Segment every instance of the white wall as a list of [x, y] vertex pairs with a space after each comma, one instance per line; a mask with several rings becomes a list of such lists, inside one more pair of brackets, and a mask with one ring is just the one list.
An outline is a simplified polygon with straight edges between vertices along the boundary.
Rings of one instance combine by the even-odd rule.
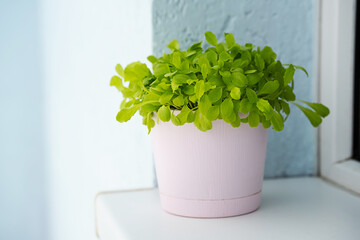
[[50, 225], [50, 240], [95, 239], [94, 226], [94, 196], [100, 191], [153, 186], [152, 155], [149, 136], [139, 117], [126, 124], [119, 124], [115, 119], [121, 100], [121, 96], [116, 89], [109, 86], [109, 81], [114, 72], [115, 63], [127, 64], [137, 60], [145, 61], [146, 57], [151, 54], [152, 31], [151, 8], [151, 1], [137, 1], [115, 0], [97, 1], [73, 0], [51, 1], [42, 0], [41, 7], [42, 39], [45, 81], [45, 112], [48, 170], [48, 177]]

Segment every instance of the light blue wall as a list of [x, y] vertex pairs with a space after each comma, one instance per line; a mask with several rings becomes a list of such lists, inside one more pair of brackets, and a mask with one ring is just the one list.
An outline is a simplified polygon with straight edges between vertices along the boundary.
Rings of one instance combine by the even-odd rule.
[[38, 15], [37, 1], [31, 0], [0, 0], [0, 7], [0, 239], [23, 240], [38, 240], [47, 239], [46, 211], [44, 171], [45, 166], [43, 151], [42, 90], [42, 81], [41, 70]]
[[[213, 31], [220, 40], [224, 40], [223, 33], [228, 32], [233, 33], [236, 39], [241, 43], [251, 42], [259, 46], [270, 45], [278, 54], [278, 58], [284, 63], [291, 63], [304, 66], [310, 74], [310, 78], [306, 78], [303, 73], [297, 72], [295, 78], [296, 94], [299, 99], [313, 100], [313, 86], [314, 18], [314, 0], [295, 1], [283, 0], [221, 0], [196, 0], [192, 1], [178, 0], [153, 0], [153, 48], [156, 55], [162, 54], [169, 41], [178, 39], [182, 48], [187, 48], [191, 43], [204, 40], [203, 33], [208, 30]], [[286, 123], [284, 131], [280, 132], [271, 131], [269, 135], [268, 152], [265, 173], [265, 177], [312, 175], [316, 174], [316, 144], [315, 131], [299, 110], [292, 108], [292, 113]]]

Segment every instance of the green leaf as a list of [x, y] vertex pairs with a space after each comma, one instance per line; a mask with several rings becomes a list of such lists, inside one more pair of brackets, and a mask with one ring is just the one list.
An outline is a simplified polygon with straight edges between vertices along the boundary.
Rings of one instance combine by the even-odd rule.
[[258, 95], [267, 94], [271, 94], [275, 92], [279, 87], [279, 82], [276, 80], [272, 81], [270, 81], [265, 83], [264, 85], [258, 93]]
[[218, 101], [218, 99], [219, 101], [222, 95], [222, 88], [218, 87], [217, 88], [210, 90], [209, 95], [208, 93], [209, 100], [213, 103]]
[[[305, 73], [308, 78], [309, 76], [309, 75], [305, 68], [297, 65], [293, 65], [296, 69], [300, 69], [301, 70]], [[290, 64], [282, 64], [285, 66], [290, 66]]]
[[160, 120], [164, 122], [168, 122], [171, 118], [171, 112], [169, 107], [164, 105], [160, 107], [157, 113], [159, 118], [160, 118]]
[[189, 96], [189, 100], [194, 103], [196, 103], [198, 100], [197, 96], [196, 95], [196, 94]]
[[295, 74], [295, 69], [293, 65], [291, 63], [288, 68], [285, 70], [284, 77], [284, 86], [288, 85], [292, 80], [293, 82], [294, 72]]
[[160, 106], [155, 104], [157, 103], [152, 103], [154, 104], [145, 104], [142, 106], [141, 107], [141, 111], [146, 112], [150, 112], [157, 111], [157, 110], [159, 107]]
[[188, 121], [186, 122], [191, 123], [195, 121], [195, 113], [191, 111], [188, 113], [187, 120]]
[[233, 100], [234, 108], [234, 113], [237, 115], [239, 115], [240, 104], [240, 100]]
[[184, 105], [184, 99], [182, 95], [181, 95], [177, 96], [177, 97], [173, 99], [173, 103], [177, 106], [180, 107]]
[[244, 114], [247, 114], [251, 109], [252, 103], [250, 103], [248, 99], [242, 99], [240, 102], [240, 106], [239, 111]]
[[246, 76], [248, 80], [248, 84], [250, 85], [254, 85], [258, 83], [262, 78], [264, 74], [259, 72], [257, 73], [250, 74]]
[[187, 52], [196, 51], [202, 50], [201, 45], [202, 45], [202, 41], [201, 41], [197, 43], [195, 43], [192, 45], [191, 45], [187, 51]]
[[122, 77], [124, 77], [124, 72], [123, 67], [119, 64], [117, 64], [115, 68], [116, 72]]
[[171, 87], [173, 92], [174, 92], [179, 88], [180, 84], [179, 84], [175, 81], [171, 81]]
[[250, 51], [243, 51], [241, 55], [241, 58], [244, 62], [248, 62], [245, 64], [247, 64], [246, 66], [251, 62], [252, 58]]
[[219, 58], [221, 60], [225, 62], [231, 59], [231, 56], [225, 51], [224, 51], [220, 53]]
[[122, 93], [125, 98], [129, 98], [132, 97], [133, 93], [131, 90], [123, 86], [122, 81], [122, 79], [121, 78], [117, 76], [113, 76], [110, 81], [110, 86], [115, 86], [121, 93], [122, 91]]
[[259, 100], [256, 104], [257, 108], [262, 112], [267, 114], [271, 114], [273, 112], [273, 108], [272, 107], [268, 101], [263, 99], [259, 99]]
[[177, 40], [175, 40], [171, 41], [168, 45], [168, 48], [172, 50], [179, 50], [179, 44]]
[[146, 123], [148, 130], [148, 135], [151, 131], [151, 129], [155, 126], [155, 122], [152, 118], [153, 114], [154, 113], [150, 112], [147, 114], [147, 119]]
[[205, 91], [205, 85], [203, 80], [201, 80], [197, 82], [195, 86], [195, 92], [197, 99], [200, 99], [203, 95]]
[[222, 117], [224, 121], [231, 124], [232, 123], [235, 121], [236, 121], [236, 114], [233, 112], [231, 115], [223, 117], [222, 115]]
[[306, 75], [308, 78], [309, 76], [309, 75], [305, 68], [304, 68], [300, 66], [294, 65], [295, 68], [298, 69], [302, 70]]
[[182, 71], [190, 73], [192, 71], [188, 70], [190, 69], [189, 61], [188, 60], [184, 60], [181, 65], [181, 68], [180, 68]]
[[121, 93], [122, 91], [124, 88], [124, 87], [122, 83], [122, 79], [118, 76], [113, 76], [110, 81], [110, 86], [113, 86], [117, 88], [117, 91], [118, 89]]
[[204, 96], [203, 94], [203, 98], [202, 96], [199, 102], [199, 106], [198, 104], [199, 109], [202, 114], [206, 115], [209, 109], [212, 105], [208, 97], [209, 96], [205, 94]]
[[275, 111], [270, 121], [274, 129], [274, 130], [279, 131], [283, 130], [284, 126], [283, 118], [282, 115], [276, 112]]
[[298, 101], [300, 101], [306, 104], [312, 108], [317, 113], [322, 117], [324, 118], [325, 117], [329, 115], [330, 113], [330, 112], [329, 108], [328, 108], [322, 104], [318, 103], [313, 103], [306, 101], [298, 99]]
[[181, 122], [179, 118], [173, 113], [171, 115], [171, 122], [176, 126], [180, 126], [181, 124]]
[[201, 55], [197, 60], [197, 64], [200, 66], [203, 65], [203, 64], [211, 66], [210, 65], [209, 61], [205, 54]]
[[231, 75], [230, 71], [219, 71], [219, 73], [224, 79], [225, 77], [230, 78], [231, 76]]
[[239, 100], [241, 96], [241, 92], [240, 88], [236, 87], [235, 87], [231, 90], [230, 95], [231, 97], [236, 100]]
[[282, 111], [281, 110], [281, 106], [280, 102], [276, 99], [273, 101], [274, 109], [278, 112]]
[[274, 62], [277, 56], [276, 53], [274, 53], [272, 49], [270, 48], [272, 47], [266, 46], [261, 50], [260, 54], [261, 56], [267, 64], [269, 64], [273, 62], [273, 60]]
[[256, 54], [255, 57], [255, 64], [258, 69], [258, 70], [262, 71], [264, 69], [265, 65], [265, 63], [261, 56], [258, 54]]
[[218, 117], [220, 113], [220, 110], [219, 105], [214, 105], [216, 106], [211, 106], [208, 110], [206, 114], [206, 117], [211, 121], [216, 120]]
[[218, 64], [217, 63], [217, 58], [218, 56], [216, 52], [211, 50], [209, 51], [207, 51], [206, 54], [208, 61], [214, 65]]
[[173, 76], [171, 80], [171, 87], [173, 91], [173, 92], [178, 89], [178, 87], [184, 84], [186, 84], [189, 79], [189, 76], [184, 74], [177, 74]]
[[127, 108], [121, 109], [118, 113], [116, 117], [116, 120], [120, 122], [125, 122], [129, 121], [136, 112], [137, 110], [138, 112], [139, 107], [135, 105], [136, 106], [130, 107], [132, 108]]
[[241, 50], [241, 46], [237, 43], [234, 43], [232, 47], [230, 48], [229, 46], [228, 49], [230, 49], [230, 54], [233, 58], [236, 57]]
[[157, 102], [159, 101], [160, 95], [157, 94], [153, 92], [151, 92], [149, 93], [143, 97], [143, 102], [153, 102], [151, 103]]
[[280, 101], [280, 102], [283, 112], [287, 115], [291, 114], [290, 113], [290, 108], [288, 103], [284, 101]]
[[224, 87], [225, 85], [225, 83], [223, 81], [221, 76], [219, 75], [215, 76], [213, 75], [209, 75], [207, 79], [210, 84], [214, 86], [220, 87]]
[[292, 103], [298, 107], [305, 115], [309, 120], [314, 127], [316, 127], [320, 125], [322, 121], [321, 116], [317, 113], [296, 103], [292, 102], [290, 103]]
[[241, 120], [238, 114], [234, 114], [236, 118], [235, 119], [235, 120], [231, 122], [232, 127], [236, 128], [240, 126], [241, 124]]
[[177, 73], [177, 71], [173, 71], [175, 72], [170, 72], [165, 74], [164, 77], [171, 77]]
[[153, 70], [155, 77], [159, 77], [160, 76], [170, 72], [170, 69], [168, 64], [164, 64], [156, 62], [157, 63], [153, 64]]
[[265, 129], [269, 128], [271, 126], [271, 122], [266, 120], [261, 121], [262, 124]]
[[240, 88], [240, 87], [244, 87], [248, 82], [248, 80], [246, 76], [240, 72], [233, 72], [231, 76], [232, 78], [232, 83], [236, 86]]
[[257, 72], [257, 70], [256, 69], [253, 69], [245, 71], [245, 74], [251, 74]]
[[225, 34], [225, 40], [227, 45], [229, 49], [233, 47], [235, 43], [235, 40], [233, 34], [229, 33], [225, 33], [224, 36]]
[[248, 117], [243, 118], [241, 119], [241, 123], [248, 123]]
[[190, 79], [188, 75], [184, 74], [177, 74], [170, 80], [174, 81], [178, 84], [183, 84], [188, 83], [186, 82]]
[[152, 63], [154, 63], [158, 60], [157, 59], [155, 56], [151, 55], [147, 57], [148, 61]]
[[150, 70], [147, 68], [146, 64], [144, 64], [139, 62], [135, 62], [126, 66], [125, 70], [124, 71], [124, 77], [125, 81], [136, 82], [142, 81], [144, 78], [151, 74]]
[[248, 117], [248, 122], [250, 127], [257, 127], [259, 124], [260, 123], [260, 119], [259, 115], [255, 112], [250, 112], [250, 113]]
[[179, 52], [174, 52], [172, 58], [172, 63], [176, 68], [180, 69], [181, 67], [181, 53]]
[[191, 95], [195, 94], [195, 90], [193, 85], [187, 85], [183, 87], [182, 90], [184, 94], [185, 92], [185, 94], [190, 96]]
[[259, 100], [258, 99], [257, 95], [255, 91], [249, 88], [246, 88], [246, 94], [248, 98], [250, 103], [255, 103]]
[[241, 68], [231, 68], [231, 70], [229, 71], [233, 72], [237, 72], [244, 73], [244, 70]]
[[197, 128], [202, 131], [206, 131], [211, 129], [212, 128], [212, 124], [211, 121], [208, 120], [204, 114], [202, 114], [198, 109], [195, 114], [195, 118], [194, 123]]
[[192, 56], [198, 52], [195, 51], [189, 51], [191, 52], [186, 52], [185, 55], [185, 57], [189, 57]]
[[217, 44], [219, 45], [216, 46], [216, 50], [219, 54], [225, 51], [227, 47], [228, 46], [224, 43], [221, 42]]
[[201, 72], [202, 74], [204, 80], [210, 72], [211, 70], [211, 69], [209, 61], [205, 55], [201, 56], [200, 56], [198, 60], [198, 63], [201, 69]]
[[185, 124], [188, 120], [188, 116], [191, 111], [186, 104], [185, 107], [184, 105], [181, 111], [177, 116], [180, 121], [181, 125]]
[[217, 46], [217, 39], [215, 34], [209, 31], [207, 31], [206, 33], [205, 31], [205, 36], [206, 40], [210, 45]]
[[283, 91], [283, 93], [285, 100], [290, 101], [294, 101], [296, 98], [295, 94], [293, 92], [292, 88], [290, 86], [286, 86]]
[[132, 106], [135, 102], [135, 100], [132, 100], [128, 101], [125, 99], [124, 99], [121, 104], [120, 109], [127, 108], [133, 107]]
[[221, 115], [223, 118], [230, 117], [233, 113], [233, 108], [234, 108], [232, 100], [229, 98], [227, 98], [221, 103], [220, 108]]
[[172, 91], [167, 91], [165, 92], [160, 96], [159, 101], [161, 105], [163, 105], [169, 103], [173, 96], [174, 95]]
[[211, 70], [209, 66], [210, 65], [202, 64], [201, 67], [201, 72], [204, 80], [205, 79], [206, 79]]
[[246, 67], [249, 63], [250, 62], [246, 60], [239, 58], [241, 59], [237, 59], [233, 61], [232, 68], [236, 69], [237, 68], [242, 68]]

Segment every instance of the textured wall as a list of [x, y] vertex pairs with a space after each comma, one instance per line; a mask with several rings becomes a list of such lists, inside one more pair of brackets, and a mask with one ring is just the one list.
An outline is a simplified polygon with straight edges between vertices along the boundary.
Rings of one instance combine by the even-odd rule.
[[[274, 1], [270, 0], [224, 0], [220, 1], [214, 0], [195, 0], [191, 1], [179, 0], [153, 0], [153, 48], [156, 55], [162, 54], [169, 41], [178, 39], [183, 49], [188, 47], [192, 43], [200, 40], [204, 40], [203, 33], [208, 30], [213, 31], [220, 40], [224, 40], [223, 32], [232, 32], [236, 39], [242, 44], [250, 42], [260, 46], [269, 45], [278, 53], [278, 58], [284, 63], [291, 63], [304, 66], [310, 74], [309, 79], [299, 71], [295, 76], [296, 94], [299, 99], [313, 100], [313, 76], [314, 24], [314, 0], [297, 1], [281, 0]], [[292, 113], [286, 123], [284, 131], [280, 132], [270, 131], [267, 159], [265, 177], [295, 176], [302, 175], [316, 175], [316, 144], [315, 131], [298, 109], [292, 108]]]

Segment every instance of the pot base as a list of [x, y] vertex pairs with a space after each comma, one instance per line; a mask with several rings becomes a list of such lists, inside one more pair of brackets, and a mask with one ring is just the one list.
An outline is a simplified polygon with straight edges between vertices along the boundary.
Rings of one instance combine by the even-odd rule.
[[176, 215], [185, 217], [202, 218], [219, 218], [237, 216], [245, 214], [252, 212], [256, 210], [260, 207], [261, 195], [261, 191], [254, 194], [248, 196], [237, 198], [230, 199], [212, 200], [207, 200], [185, 199], [173, 197], [168, 196], [160, 193], [160, 197], [162, 208], [167, 212]]

